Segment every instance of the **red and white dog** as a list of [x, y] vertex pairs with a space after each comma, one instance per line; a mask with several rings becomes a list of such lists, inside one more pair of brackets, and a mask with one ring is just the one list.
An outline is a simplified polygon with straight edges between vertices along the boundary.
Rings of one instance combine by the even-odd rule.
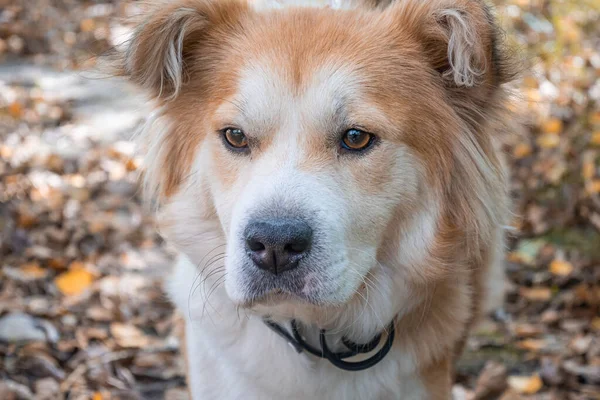
[[[506, 90], [502, 86], [513, 77], [490, 9], [480, 0], [400, 0], [382, 3], [339, 0], [326, 5], [319, 1], [175, 0], [152, 2], [119, 60], [120, 73], [148, 91], [156, 103], [156, 114], [148, 120], [143, 136], [147, 147], [145, 181], [150, 194], [159, 201], [160, 230], [180, 253], [167, 290], [184, 317], [189, 386], [194, 399], [450, 399], [452, 366], [473, 323], [487, 304], [498, 302], [488, 297], [490, 278], [502, 283], [503, 229], [509, 214], [506, 177], [496, 143], [504, 122]], [[368, 350], [356, 344], [374, 343]]]

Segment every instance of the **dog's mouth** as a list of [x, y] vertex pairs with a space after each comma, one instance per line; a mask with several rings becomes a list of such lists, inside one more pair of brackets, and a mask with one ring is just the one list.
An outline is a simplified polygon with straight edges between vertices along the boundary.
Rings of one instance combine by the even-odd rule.
[[321, 282], [320, 275], [314, 272], [289, 271], [281, 275], [264, 274], [254, 271], [247, 276], [246, 287], [244, 298], [240, 305], [244, 307], [250, 308], [256, 305], [261, 305], [265, 306], [276, 305], [283, 303], [299, 303], [315, 305], [323, 305], [325, 296]]

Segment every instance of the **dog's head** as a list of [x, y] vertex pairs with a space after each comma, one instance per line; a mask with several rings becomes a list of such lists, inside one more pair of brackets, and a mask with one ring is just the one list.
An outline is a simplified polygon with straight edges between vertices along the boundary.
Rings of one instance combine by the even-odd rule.
[[487, 126], [501, 100], [500, 86], [507, 78], [498, 49], [496, 29], [486, 7], [478, 0], [399, 0], [388, 7], [356, 4], [345, 9], [311, 7], [275, 9], [233, 0], [175, 0], [152, 7], [133, 35], [122, 63], [122, 73], [151, 93], [158, 103], [157, 117], [150, 122], [146, 183], [160, 197], [165, 235], [207, 273], [216, 268], [219, 251], [207, 254], [221, 237], [227, 242], [224, 251], [225, 287], [230, 298], [237, 304], [288, 310], [291, 314], [333, 308], [340, 311], [363, 303], [368, 295], [384, 323], [414, 298], [414, 285], [460, 273], [454, 265], [473, 254], [480, 257], [503, 213], [504, 185]]

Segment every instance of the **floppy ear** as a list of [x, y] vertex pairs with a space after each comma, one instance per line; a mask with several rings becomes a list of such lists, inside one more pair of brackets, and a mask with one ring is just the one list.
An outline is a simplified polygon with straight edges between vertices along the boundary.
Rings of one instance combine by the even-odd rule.
[[126, 77], [151, 93], [155, 97], [168, 100], [176, 97], [184, 84], [188, 73], [186, 66], [191, 58], [204, 50], [208, 51], [211, 33], [220, 26], [227, 25], [234, 29], [236, 24], [234, 22], [246, 5], [230, 0], [153, 0], [145, 4], [147, 8], [126, 46], [126, 50], [118, 56], [118, 74]]
[[470, 88], [484, 84], [496, 86], [511, 79], [512, 74], [499, 45], [499, 32], [490, 9], [482, 0], [398, 0], [396, 7], [403, 22], [408, 23], [416, 34], [431, 66], [442, 75], [446, 84], [455, 87]]

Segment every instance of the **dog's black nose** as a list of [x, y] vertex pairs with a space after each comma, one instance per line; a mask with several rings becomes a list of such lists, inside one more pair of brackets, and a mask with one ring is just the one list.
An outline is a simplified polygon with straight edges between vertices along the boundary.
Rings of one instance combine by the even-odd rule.
[[246, 248], [249, 256], [258, 268], [277, 274], [295, 268], [300, 260], [309, 252], [312, 240], [312, 229], [307, 223], [299, 219], [283, 218], [274, 218], [251, 221], [245, 230]]

